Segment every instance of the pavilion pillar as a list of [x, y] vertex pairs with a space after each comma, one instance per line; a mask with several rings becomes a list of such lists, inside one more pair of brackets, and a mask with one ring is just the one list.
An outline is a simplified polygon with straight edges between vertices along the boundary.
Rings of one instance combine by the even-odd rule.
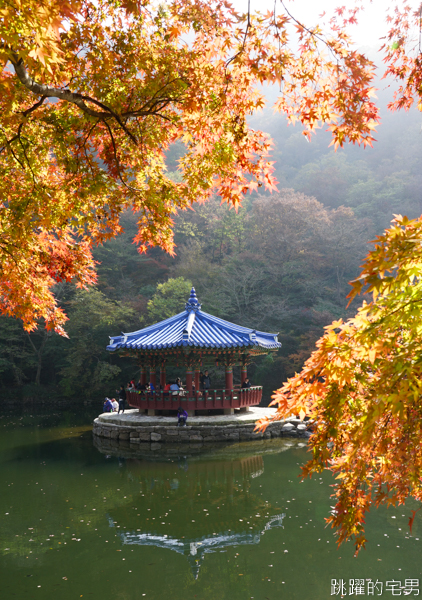
[[163, 365], [160, 365], [160, 384], [162, 387], [163, 390], [166, 384], [166, 371], [165, 364], [161, 364]]
[[146, 385], [147, 381], [147, 371], [145, 367], [143, 366], [141, 366], [140, 371], [140, 379], [141, 385]]
[[247, 378], [247, 366], [246, 364], [242, 364], [241, 367], [241, 384], [245, 383], [244, 382]]
[[187, 389], [191, 394], [192, 390], [193, 372], [191, 368], [188, 368], [186, 371], [186, 387]]
[[150, 366], [150, 381], [156, 388], [156, 370], [155, 366]]
[[195, 369], [194, 381], [195, 383], [195, 389], [197, 392], [200, 388], [200, 371], [199, 369]]
[[228, 390], [232, 390], [233, 388], [233, 371], [232, 366], [227, 366], [226, 364], [225, 371], [225, 389]]

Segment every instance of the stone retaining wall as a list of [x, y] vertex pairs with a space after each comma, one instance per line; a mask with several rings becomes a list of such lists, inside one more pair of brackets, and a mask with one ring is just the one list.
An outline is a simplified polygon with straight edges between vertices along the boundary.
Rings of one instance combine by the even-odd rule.
[[284, 437], [301, 437], [306, 438], [310, 436], [306, 425], [298, 419], [290, 419], [286, 421], [280, 421], [270, 424], [264, 433], [254, 432], [255, 423], [222, 425], [201, 425], [180, 427], [164, 425], [138, 426], [126, 426], [105, 423], [96, 418], [93, 425], [93, 435], [116, 440], [125, 440], [135, 444], [148, 442], [155, 443], [170, 443], [177, 444], [181, 443], [234, 442]]

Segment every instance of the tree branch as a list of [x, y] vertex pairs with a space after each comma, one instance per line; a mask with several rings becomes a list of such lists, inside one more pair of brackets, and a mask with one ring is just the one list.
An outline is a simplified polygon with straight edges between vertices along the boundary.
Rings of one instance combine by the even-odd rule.
[[[1, 248], [3, 252], [7, 253], [13, 261], [18, 268], [18, 262], [16, 259], [15, 254], [8, 250], [8, 247], [11, 245], [7, 243], [2, 243], [0, 240], [0, 248]], [[2, 268], [0, 264], [0, 269]]]
[[320, 36], [313, 31], [304, 26], [301, 22], [294, 18], [292, 14], [288, 10], [285, 5], [283, 0], [280, 0], [282, 6], [289, 17], [300, 27], [307, 32], [314, 38], [320, 41], [325, 44], [339, 65], [339, 60], [337, 54], [333, 52], [333, 48], [327, 42], [324, 38]]
[[89, 159], [86, 147], [86, 143], [87, 143], [92, 132], [101, 120], [97, 120], [97, 121], [90, 129], [83, 143], [83, 150], [91, 171], [91, 174], [94, 176], [91, 160]]
[[141, 192], [143, 192], [143, 190], [135, 188], [132, 187], [125, 182], [122, 177], [120, 167], [120, 163], [117, 155], [117, 151], [115, 142], [113, 134], [111, 129], [107, 121], [103, 121], [105, 125], [109, 132], [113, 148], [113, 152], [116, 164], [116, 166], [119, 178], [123, 185], [128, 189], [132, 191]]
[[40, 100], [31, 107], [25, 111], [22, 112], [21, 114], [22, 114], [26, 117], [40, 106], [42, 105], [46, 98], [46, 96], [42, 96]]
[[[46, 96], [42, 96], [42, 98], [31, 107], [25, 111], [23, 111], [19, 114], [21, 114], [26, 117], [40, 106], [41, 106], [46, 98]], [[6, 145], [2, 147], [0, 147], [0, 154], [5, 150], [6, 146], [11, 146], [9, 145], [20, 138], [21, 127], [22, 123], [18, 128], [18, 133], [9, 140], [6, 140]], [[13, 155], [13, 150], [12, 153]]]
[[22, 141], [21, 135], [21, 131], [24, 123], [20, 123], [18, 130], [17, 136], [20, 144], [22, 148], [26, 161], [31, 172], [32, 177], [34, 186], [33, 191], [36, 187], [37, 181], [31, 165], [27, 155], [25, 147]]
[[226, 72], [226, 77], [227, 75], [227, 68], [231, 62], [232, 62], [244, 51], [247, 37], [249, 29], [251, 25], [250, 0], [248, 0], [247, 24], [241, 49], [231, 58], [226, 62], [225, 66]]
[[[114, 119], [132, 141], [137, 145], [138, 141], [134, 134], [128, 129], [124, 121], [125, 120], [132, 117], [153, 116], [159, 117], [168, 121], [173, 122], [170, 118], [160, 112], [172, 102], [179, 102], [180, 100], [176, 97], [169, 95], [157, 97], [164, 89], [177, 80], [177, 78], [168, 82], [163, 86], [140, 108], [121, 113], [120, 115], [108, 106], [97, 100], [89, 96], [74, 92], [67, 88], [63, 89], [49, 85], [36, 82], [28, 73], [23, 62], [15, 51], [10, 50], [10, 60], [15, 70], [16, 75], [21, 83], [30, 91], [35, 94], [41, 96], [40, 100], [30, 108], [21, 113], [26, 116], [42, 105], [46, 98], [56, 98], [74, 104], [86, 114], [96, 118], [105, 123], [108, 119]], [[19, 139], [19, 133], [6, 143], [8, 144]], [[102, 110], [95, 110], [88, 105], [91, 103]], [[0, 154], [5, 148], [5, 146], [0, 149]]]
[[[137, 141], [135, 136], [130, 132], [122, 121], [119, 115], [107, 106], [92, 98], [67, 89], [61, 89], [49, 85], [37, 83], [34, 79], [31, 78], [23, 64], [23, 60], [19, 58], [17, 54], [12, 52], [13, 58], [10, 59], [13, 65], [16, 74], [19, 80], [28, 90], [37, 95], [44, 96], [45, 98], [54, 97], [74, 104], [85, 113], [91, 116], [99, 118], [103, 120], [107, 119], [114, 118], [120, 126], [136, 145]], [[91, 109], [85, 102], [90, 102], [104, 110], [102, 112]]]
[[6, 134], [3, 132], [6, 139], [6, 145], [1, 148], [0, 149], [0, 155], [6, 147], [8, 147], [12, 155], [22, 168], [24, 170], [25, 170], [25, 166], [24, 165], [19, 159], [16, 155], [12, 148], [11, 143], [16, 140], [20, 138], [20, 132], [12, 138], [10, 139], [12, 140], [7, 140]]
[[27, 331], [27, 336], [30, 343], [36, 355], [39, 356], [39, 352], [33, 342], [28, 332]]

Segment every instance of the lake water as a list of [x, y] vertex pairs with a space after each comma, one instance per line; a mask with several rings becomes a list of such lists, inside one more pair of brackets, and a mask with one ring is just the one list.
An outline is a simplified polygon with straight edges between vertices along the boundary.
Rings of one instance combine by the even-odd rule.
[[[374, 596], [417, 595], [417, 581], [421, 578], [422, 517], [417, 516], [410, 536], [407, 525], [411, 510], [416, 504], [376, 511], [368, 516], [367, 532], [370, 543], [355, 559], [351, 542], [337, 549], [333, 532], [324, 525], [332, 503], [329, 473], [300, 483], [299, 467], [307, 458], [307, 448], [295, 440], [271, 440], [210, 449], [202, 453], [187, 448], [159, 454], [125, 447], [111, 451], [94, 445], [90, 429], [93, 414], [65, 410], [45, 416], [28, 407], [24, 412], [0, 413], [0, 600], [35, 598], [39, 599], [164, 600], [235, 600], [322, 599], [353, 595], [368, 596], [368, 584], [378, 581]], [[331, 587], [331, 580], [343, 581], [345, 587]], [[361, 584], [349, 588], [349, 580], [366, 580]]]

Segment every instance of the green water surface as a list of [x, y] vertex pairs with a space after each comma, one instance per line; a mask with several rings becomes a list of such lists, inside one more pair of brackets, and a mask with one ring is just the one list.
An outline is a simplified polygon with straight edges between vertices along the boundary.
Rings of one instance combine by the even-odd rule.
[[[111, 450], [93, 442], [90, 426], [93, 414], [69, 410], [43, 415], [26, 408], [25, 412], [0, 413], [0, 600], [42, 599], [161, 600], [267, 600], [341, 597], [331, 589], [331, 579], [343, 580], [345, 595], [349, 595], [349, 579], [370, 579], [384, 583], [382, 597], [405, 596], [405, 579], [421, 579], [421, 517], [417, 518], [410, 536], [407, 523], [414, 504], [372, 512], [367, 519], [368, 544], [356, 559], [351, 542], [337, 549], [332, 530], [326, 528], [324, 519], [330, 514], [331, 480], [328, 474], [301, 482], [298, 473], [308, 454], [303, 440], [270, 440], [209, 449], [201, 453], [198, 449], [136, 450], [127, 445]], [[401, 582], [403, 589], [397, 595], [385, 588], [387, 581]]]

